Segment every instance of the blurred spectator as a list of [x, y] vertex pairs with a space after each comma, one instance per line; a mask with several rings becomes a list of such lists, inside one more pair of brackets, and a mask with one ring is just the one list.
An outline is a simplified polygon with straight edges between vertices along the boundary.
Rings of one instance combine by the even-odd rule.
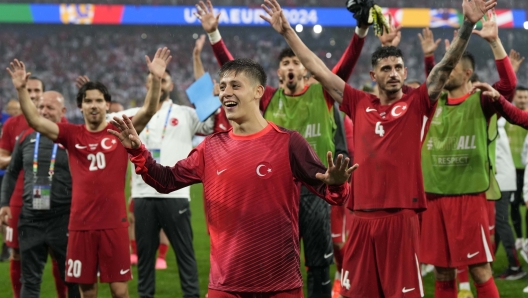
[[7, 103], [5, 110], [5, 111], [9, 116], [10, 117], [16, 116], [22, 113], [18, 100], [12, 99]]

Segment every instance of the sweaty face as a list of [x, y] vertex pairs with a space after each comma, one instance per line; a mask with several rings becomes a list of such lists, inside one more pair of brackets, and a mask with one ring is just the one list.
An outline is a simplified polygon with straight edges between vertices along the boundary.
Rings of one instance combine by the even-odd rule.
[[[174, 87], [171, 76], [167, 73], [164, 73], [164, 75], [161, 81], [161, 87], [160, 102], [165, 100], [168, 99]], [[147, 90], [149, 90], [152, 83], [152, 74], [149, 74], [147, 78]]]
[[462, 62], [459, 62], [456, 66], [451, 73], [449, 78], [444, 87], [445, 90], [450, 91], [451, 91], [458, 88], [464, 84], [466, 84], [468, 80], [468, 78], [464, 69], [463, 64]]
[[395, 93], [400, 91], [407, 76], [407, 71], [404, 65], [402, 57], [395, 57], [391, 56], [391, 57], [384, 58], [379, 60], [378, 63], [373, 71], [371, 71], [371, 76], [373, 80], [377, 82], [379, 90], [382, 90], [388, 93]]
[[109, 108], [110, 103], [105, 101], [103, 93], [98, 90], [87, 90], [83, 99], [81, 107], [81, 111], [83, 114], [86, 122], [88, 123], [97, 125], [103, 122], [106, 117], [106, 112]]
[[43, 90], [42, 82], [38, 80], [33, 80], [31, 79], [27, 81], [26, 87], [28, 92], [31, 99], [36, 106], [38, 102], [42, 96], [44, 91]]
[[259, 98], [256, 98], [256, 90], [259, 86], [245, 75], [245, 73], [240, 72], [235, 75], [234, 71], [226, 72], [223, 77], [220, 78], [220, 92], [219, 97], [226, 114], [228, 120], [240, 123], [256, 112], [258, 113], [258, 102]]
[[528, 108], [528, 90], [519, 90], [517, 91], [516, 92], [513, 101], [513, 102], [519, 109], [523, 110], [527, 110]]
[[60, 122], [64, 114], [64, 107], [59, 101], [56, 97], [48, 96], [43, 96], [39, 101], [37, 105], [38, 113], [45, 118], [51, 121], [56, 123]]
[[283, 87], [294, 91], [301, 82], [306, 74], [306, 70], [297, 57], [285, 57], [281, 60], [278, 71], [279, 80], [283, 82]]

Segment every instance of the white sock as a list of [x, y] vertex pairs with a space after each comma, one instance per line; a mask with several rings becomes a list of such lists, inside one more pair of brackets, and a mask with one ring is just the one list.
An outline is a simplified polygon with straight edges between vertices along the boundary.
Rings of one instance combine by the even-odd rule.
[[463, 282], [459, 284], [459, 290], [466, 290], [470, 291], [471, 290], [470, 285], [470, 283], [468, 282]]

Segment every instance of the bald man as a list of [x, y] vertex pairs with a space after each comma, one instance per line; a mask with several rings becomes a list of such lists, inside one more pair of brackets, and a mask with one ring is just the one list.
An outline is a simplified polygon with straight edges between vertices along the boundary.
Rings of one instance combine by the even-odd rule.
[[120, 112], [124, 110], [124, 108], [122, 104], [118, 102], [111, 102], [110, 104], [109, 113], [115, 113]]
[[[47, 258], [49, 248], [52, 252], [57, 261], [62, 280], [65, 281], [65, 270], [69, 219], [72, 195], [72, 185], [67, 154], [63, 147], [30, 128], [21, 134], [16, 144], [0, 190], [0, 217], [11, 216], [9, 205], [17, 180], [18, 175], [23, 171], [23, 205], [18, 225], [20, 256], [21, 254], [22, 282], [21, 297], [39, 297], [43, 271]], [[38, 111], [41, 116], [56, 123], [60, 122], [66, 111], [63, 97], [60, 93], [53, 91], [44, 92], [37, 104]], [[68, 298], [80, 297], [78, 285], [68, 284]], [[81, 264], [71, 264], [69, 274], [76, 274], [77, 270], [81, 270]], [[38, 160], [33, 160], [36, 154]]]
[[20, 103], [17, 101], [19, 100], [11, 99], [7, 104], [5, 109], [7, 114], [11, 117], [17, 116], [21, 114], [22, 114]]

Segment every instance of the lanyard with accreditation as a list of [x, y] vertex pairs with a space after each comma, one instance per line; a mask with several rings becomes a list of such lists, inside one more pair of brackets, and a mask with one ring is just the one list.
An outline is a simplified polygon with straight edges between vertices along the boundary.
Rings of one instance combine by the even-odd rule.
[[[162, 132], [161, 140], [163, 141], [166, 131], [171, 112], [172, 110], [173, 104], [171, 103], [167, 113], [165, 121]], [[149, 149], [154, 160], [158, 163], [160, 163], [161, 152], [160, 148], [156, 148], [154, 149]], [[149, 125], [147, 124], [145, 131], [146, 142], [148, 145], [149, 135]], [[161, 148], [161, 143], [160, 142], [160, 146]]]
[[48, 177], [38, 177], [38, 157], [40, 138], [40, 133], [37, 133], [36, 136], [34, 152], [33, 159], [33, 180], [32, 201], [32, 205], [34, 210], [50, 210], [50, 195], [52, 179], [54, 174], [58, 144], [54, 144], [52, 151], [51, 159], [48, 173]]

